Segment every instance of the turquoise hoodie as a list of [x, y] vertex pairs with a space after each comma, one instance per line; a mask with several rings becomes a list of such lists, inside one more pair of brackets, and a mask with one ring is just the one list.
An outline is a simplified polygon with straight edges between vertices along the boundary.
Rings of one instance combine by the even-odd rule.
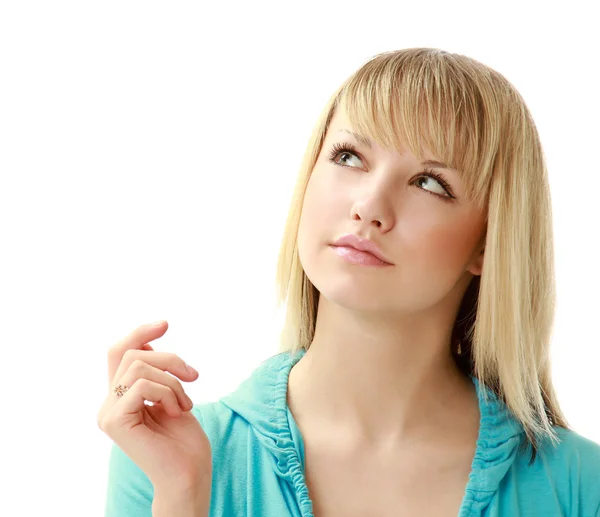
[[[280, 353], [264, 361], [236, 390], [219, 401], [197, 405], [192, 410], [210, 439], [213, 456], [213, 474], [210, 517], [312, 517], [312, 505], [304, 477], [304, 448], [302, 436], [287, 405], [287, 385], [290, 369], [306, 352], [302, 350], [295, 354]], [[519, 447], [525, 436], [522, 427], [511, 415], [505, 405], [487, 388], [490, 397], [487, 402], [482, 399], [482, 387], [475, 377], [471, 377], [477, 390], [481, 417], [475, 456], [458, 517], [600, 517], [600, 445], [572, 431], [555, 426], [561, 442], [557, 448], [543, 447], [539, 452], [534, 463], [529, 467], [530, 450]], [[151, 517], [153, 488], [147, 476], [114, 444], [110, 456], [106, 517]]]

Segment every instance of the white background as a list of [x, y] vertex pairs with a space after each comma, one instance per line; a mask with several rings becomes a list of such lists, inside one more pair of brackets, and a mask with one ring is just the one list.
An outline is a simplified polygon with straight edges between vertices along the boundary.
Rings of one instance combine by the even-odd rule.
[[297, 170], [316, 117], [337, 86], [375, 53], [407, 47], [432, 46], [474, 57], [503, 73], [522, 93], [537, 124], [547, 156], [554, 206], [558, 283], [558, 308], [552, 352], [555, 382], [565, 414], [576, 431], [600, 443], [598, 407], [600, 217], [599, 101], [597, 69], [600, 46], [590, 2], [570, 2], [558, 8], [535, 2], [426, 2], [271, 2], [29, 2], [5, 1], [0, 8], [0, 289], [2, 374], [0, 515], [103, 516], [110, 440], [96, 426], [96, 415], [107, 392], [106, 351], [113, 343], [143, 323], [165, 318], [171, 326], [154, 348], [177, 353], [200, 371], [200, 380], [185, 386], [195, 403], [213, 400], [234, 389], [261, 361], [276, 352], [282, 312], [276, 310], [274, 280], [277, 255]]

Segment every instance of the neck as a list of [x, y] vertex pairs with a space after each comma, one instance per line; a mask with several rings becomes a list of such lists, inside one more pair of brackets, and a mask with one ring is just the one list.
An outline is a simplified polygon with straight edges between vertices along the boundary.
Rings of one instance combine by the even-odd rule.
[[290, 374], [288, 389], [288, 404], [297, 421], [346, 436], [354, 443], [389, 444], [429, 438], [442, 430], [453, 429], [460, 433], [466, 431], [471, 438], [480, 424], [477, 397], [472, 381], [458, 369], [451, 355], [450, 340], [453, 318], [448, 318], [449, 322], [432, 321], [432, 314], [404, 321], [396, 315], [387, 321], [359, 316], [320, 297], [315, 336], [305, 356], [295, 365]]

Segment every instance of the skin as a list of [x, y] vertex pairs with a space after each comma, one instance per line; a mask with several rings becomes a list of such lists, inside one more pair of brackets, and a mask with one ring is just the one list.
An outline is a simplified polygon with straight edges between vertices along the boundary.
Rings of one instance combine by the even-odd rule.
[[[288, 387], [288, 404], [303, 434], [312, 444], [333, 441], [341, 458], [358, 454], [374, 456], [401, 451], [420, 443], [429, 450], [453, 450], [472, 459], [480, 418], [475, 389], [470, 379], [459, 370], [451, 356], [450, 337], [461, 299], [474, 275], [481, 275], [487, 215], [466, 199], [459, 172], [430, 166], [447, 180], [456, 199], [446, 200], [433, 194], [446, 194], [435, 178], [423, 176], [424, 167], [406, 147], [402, 153], [374, 146], [370, 149], [340, 129], [353, 130], [344, 113], [335, 113], [308, 185], [299, 228], [298, 246], [302, 267], [320, 293], [315, 336], [305, 356], [291, 369]], [[328, 245], [349, 232], [374, 241], [393, 265], [385, 267], [358, 266], [345, 261]], [[338, 153], [335, 164], [328, 160], [333, 143], [352, 142], [359, 154]], [[438, 159], [427, 148], [425, 159]]]

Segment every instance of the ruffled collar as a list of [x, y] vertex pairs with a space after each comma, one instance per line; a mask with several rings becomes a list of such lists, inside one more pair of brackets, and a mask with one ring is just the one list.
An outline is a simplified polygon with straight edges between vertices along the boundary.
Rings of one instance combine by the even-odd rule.
[[[221, 399], [224, 404], [247, 420], [252, 426], [257, 437], [271, 454], [274, 461], [273, 466], [277, 474], [291, 483], [297, 494], [302, 517], [312, 517], [312, 506], [304, 478], [302, 437], [293, 420], [288, 416], [287, 393], [288, 381], [291, 368], [307, 353], [303, 349], [292, 355], [288, 352], [282, 352], [264, 361], [236, 391]], [[503, 402], [499, 400], [491, 389], [480, 384], [476, 377], [471, 376], [478, 395], [480, 414], [480, 427], [473, 463], [458, 517], [478, 516], [486, 508], [498, 486], [513, 462], [523, 439], [524, 430]], [[484, 390], [488, 396], [484, 399]]]

